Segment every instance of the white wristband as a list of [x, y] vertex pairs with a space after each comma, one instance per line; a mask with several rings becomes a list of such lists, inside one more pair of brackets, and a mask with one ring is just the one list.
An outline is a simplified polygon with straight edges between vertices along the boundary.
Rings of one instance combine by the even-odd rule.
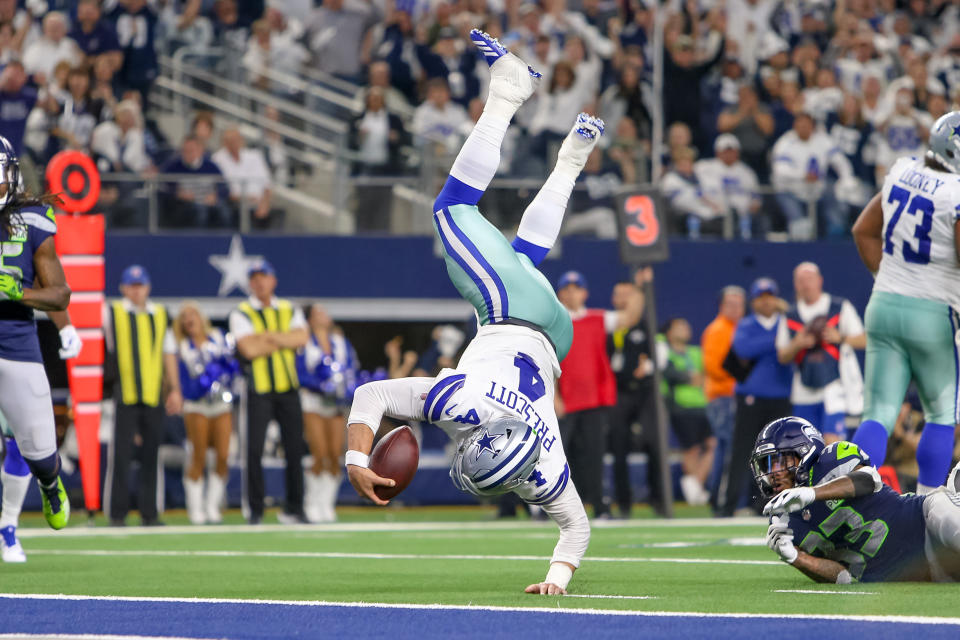
[[838, 575], [836, 579], [836, 584], [840, 584], [844, 585], [848, 584], [852, 584], [852, 576], [848, 570], [844, 569]]
[[369, 456], [359, 451], [353, 450], [348, 450], [345, 455], [345, 465], [351, 465], [363, 468], [368, 468]]
[[565, 564], [560, 563], [551, 564], [545, 579], [546, 583], [554, 584], [562, 589], [566, 589], [573, 574], [573, 570]]

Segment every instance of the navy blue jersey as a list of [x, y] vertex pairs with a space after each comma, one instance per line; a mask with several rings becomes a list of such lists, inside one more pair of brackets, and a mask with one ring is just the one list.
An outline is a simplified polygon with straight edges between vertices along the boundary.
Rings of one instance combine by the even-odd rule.
[[109, 16], [115, 25], [118, 42], [123, 54], [123, 64], [117, 75], [120, 83], [126, 87], [139, 87], [151, 85], [158, 73], [158, 63], [155, 48], [155, 35], [158, 18], [150, 7], [145, 6], [133, 15], [122, 7], [117, 7]]
[[0, 134], [9, 141], [18, 155], [22, 153], [23, 141], [27, 117], [37, 101], [38, 92], [35, 87], [25, 86], [16, 92], [0, 91]]
[[108, 52], [117, 51], [121, 49], [114, 25], [104, 20], [100, 20], [89, 33], [83, 31], [78, 22], [69, 33], [69, 37], [73, 39], [84, 53], [89, 56], [95, 56]]
[[[924, 579], [927, 565], [924, 554], [925, 524], [922, 507], [924, 498], [913, 494], [901, 495], [885, 485], [879, 492], [849, 500], [817, 501], [804, 510], [790, 515], [789, 524], [794, 533], [794, 543], [809, 554], [831, 559], [846, 565], [854, 578], [864, 582], [879, 582]], [[848, 474], [860, 465], [870, 465], [869, 457], [851, 442], [837, 442], [826, 447], [812, 469], [811, 485], [825, 483]]]
[[[0, 228], [0, 270], [20, 278], [24, 288], [32, 288], [34, 284], [34, 254], [41, 244], [56, 233], [56, 224], [51, 208], [44, 206], [29, 206], [21, 209], [19, 215], [14, 215], [11, 234]], [[33, 310], [19, 302], [6, 300], [0, 302], [0, 359], [34, 362], [42, 362]]]

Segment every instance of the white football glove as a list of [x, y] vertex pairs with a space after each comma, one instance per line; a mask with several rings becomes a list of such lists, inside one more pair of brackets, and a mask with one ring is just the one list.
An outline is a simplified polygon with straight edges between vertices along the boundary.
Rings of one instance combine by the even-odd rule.
[[800, 487], [785, 490], [768, 502], [763, 509], [763, 514], [768, 516], [773, 515], [790, 513], [798, 511], [804, 508], [816, 500], [814, 487]]
[[61, 343], [61, 347], [59, 351], [59, 355], [63, 361], [74, 358], [78, 356], [82, 348], [83, 343], [73, 325], [66, 325], [60, 330], [59, 334]]
[[793, 564], [796, 560], [798, 556], [798, 552], [793, 543], [793, 531], [789, 528], [788, 523], [789, 519], [785, 516], [774, 516], [768, 528], [766, 540], [769, 548], [779, 555], [781, 560], [789, 564]]

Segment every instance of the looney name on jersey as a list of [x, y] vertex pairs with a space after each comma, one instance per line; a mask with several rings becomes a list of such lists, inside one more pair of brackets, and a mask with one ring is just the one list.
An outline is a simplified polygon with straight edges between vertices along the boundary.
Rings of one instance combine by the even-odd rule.
[[550, 451], [556, 439], [556, 434], [548, 438], [549, 426], [539, 415], [531, 403], [524, 395], [509, 389], [495, 381], [491, 381], [491, 388], [484, 396], [511, 410], [515, 411], [522, 420], [535, 430], [541, 443], [541, 447], [546, 451]]
[[945, 182], [934, 177], [917, 171], [910, 167], [898, 176], [897, 182], [924, 192], [933, 196], [936, 192]]

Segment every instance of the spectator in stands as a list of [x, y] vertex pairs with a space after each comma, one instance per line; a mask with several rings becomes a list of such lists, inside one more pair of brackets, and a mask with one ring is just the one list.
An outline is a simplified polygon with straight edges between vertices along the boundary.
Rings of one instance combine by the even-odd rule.
[[100, 100], [90, 99], [90, 74], [85, 68], [75, 68], [70, 70], [67, 80], [68, 95], [62, 106], [56, 125], [51, 132], [52, 136], [60, 139], [60, 147], [77, 150], [88, 151], [94, 129], [100, 120], [103, 104]]
[[22, 157], [24, 135], [28, 117], [38, 98], [38, 93], [37, 89], [26, 84], [27, 78], [23, 64], [17, 61], [10, 61], [0, 72], [0, 135], [9, 141], [18, 155]]
[[480, 84], [475, 72], [477, 62], [475, 52], [472, 48], [467, 50], [453, 27], [446, 27], [438, 31], [435, 41], [431, 47], [421, 43], [416, 46], [417, 57], [426, 79], [441, 78], [445, 80], [450, 91], [452, 100], [465, 108], [479, 93]]
[[[777, 360], [776, 336], [783, 305], [776, 282], [769, 278], [759, 278], [751, 286], [751, 306], [754, 313], [739, 322], [733, 340], [733, 348], [738, 356], [751, 362], [752, 366], [746, 379], [736, 384], [736, 419], [732, 443], [726, 462], [723, 486], [725, 490], [719, 503], [719, 515], [728, 517], [733, 516], [747, 487], [756, 495], [756, 488], [748, 473], [750, 458], [758, 434], [765, 425], [774, 420], [791, 414], [790, 391], [791, 368]], [[754, 508], [763, 507], [757, 496], [753, 501]]]
[[252, 212], [251, 223], [254, 229], [267, 229], [274, 223], [279, 222], [271, 211], [272, 184], [271, 177], [263, 152], [259, 149], [247, 148], [243, 136], [235, 125], [224, 129], [221, 137], [222, 147], [211, 158], [227, 181], [229, 189], [229, 197], [233, 207], [241, 212], [246, 207]]
[[835, 116], [842, 104], [844, 95], [842, 90], [837, 84], [834, 71], [829, 68], [821, 68], [816, 71], [816, 86], [806, 88], [802, 93], [805, 107], [810, 111], [819, 125], [823, 125], [827, 120]]
[[366, 90], [378, 89], [382, 95], [385, 107], [390, 113], [403, 113], [410, 109], [410, 105], [404, 93], [394, 86], [391, 81], [391, 68], [388, 62], [381, 60], [370, 63], [368, 74], [368, 86]]
[[820, 228], [825, 230], [825, 235], [838, 236], [849, 232], [849, 225], [845, 209], [841, 207], [834, 193], [833, 186], [827, 179], [828, 168], [832, 167], [839, 177], [838, 189], [857, 188], [852, 168], [846, 157], [836, 149], [832, 141], [826, 133], [817, 130], [813, 116], [806, 110], [795, 117], [794, 127], [777, 141], [773, 149], [773, 184], [777, 190], [776, 199], [787, 221], [789, 234], [794, 239], [811, 239], [813, 235], [812, 221], [809, 212], [814, 209]]
[[[351, 128], [353, 148], [357, 150], [358, 161], [354, 171], [359, 175], [368, 176], [379, 176], [398, 175], [401, 170], [400, 150], [407, 137], [399, 116], [388, 112], [384, 103], [384, 93], [378, 88], [370, 88], [366, 93], [365, 100], [366, 108], [363, 114], [354, 120]], [[392, 187], [388, 185], [369, 185], [357, 190], [356, 225], [358, 231], [389, 231], [389, 216], [392, 204]]]
[[265, 18], [254, 22], [251, 28], [251, 36], [241, 62], [246, 69], [248, 81], [262, 89], [275, 91], [292, 96], [297, 91], [284, 82], [273, 85], [268, 75], [269, 71], [274, 70], [282, 73], [297, 76], [302, 65], [309, 59], [309, 52], [296, 41], [274, 34], [269, 23]]
[[[704, 101], [701, 92], [701, 84], [705, 76], [710, 73], [723, 56], [725, 43], [721, 37], [719, 42], [712, 43], [716, 50], [698, 57], [693, 39], [687, 35], [678, 35], [668, 45], [668, 49], [663, 56], [664, 64], [663, 107], [668, 122], [682, 122], [688, 125], [694, 133], [694, 144], [702, 154], [708, 149], [709, 142], [702, 121], [702, 112]], [[721, 25], [711, 22], [710, 29], [715, 30]]]
[[346, 80], [356, 83], [361, 83], [363, 66], [369, 61], [371, 41], [368, 31], [380, 18], [374, 5], [364, 3], [348, 4], [343, 0], [325, 0], [322, 5], [315, 9], [307, 25], [309, 49], [315, 54], [317, 66], [320, 70]]
[[65, 15], [57, 11], [51, 11], [43, 17], [43, 36], [26, 47], [23, 56], [23, 65], [28, 75], [36, 75], [38, 83], [43, 83], [50, 78], [57, 63], [61, 61], [77, 62], [82, 54], [73, 40], [67, 36], [67, 19]]
[[[647, 474], [650, 502], [659, 513], [665, 508], [660, 499], [662, 491], [659, 468], [666, 453], [660, 450], [655, 408], [654, 363], [652, 344], [645, 321], [641, 318], [633, 327], [618, 329], [608, 336], [608, 351], [617, 386], [617, 403], [612, 411], [607, 448], [614, 458], [613, 472], [615, 499], [620, 517], [626, 518], [630, 516], [633, 498], [627, 457], [632, 449], [634, 424], [639, 423], [641, 427], [641, 449], [647, 453]], [[636, 290], [634, 282], [619, 282], [614, 287], [611, 300], [614, 311], [628, 310]], [[646, 280], [653, 280], [653, 270], [647, 266], [641, 276]]]
[[[666, 148], [665, 153], [661, 159], [665, 169], [669, 166], [674, 152], [691, 147], [693, 139], [692, 133], [690, 129], [685, 123], [679, 122], [675, 122], [668, 127], [666, 137]], [[655, 176], [658, 179], [663, 176]]]
[[774, 131], [774, 120], [768, 109], [759, 103], [755, 89], [745, 83], [739, 87], [737, 104], [721, 112], [717, 121], [718, 132], [732, 134], [738, 141], [743, 162], [758, 175], [766, 178], [769, 174], [767, 155], [770, 143], [770, 138]]
[[107, 58], [114, 69], [119, 69], [122, 63], [122, 55], [116, 31], [113, 25], [101, 19], [101, 12], [99, 0], [79, 0], [76, 7], [76, 20], [69, 35], [76, 43], [79, 48], [88, 58], [88, 64], [94, 64], [97, 59], [102, 56]]
[[[416, 56], [415, 52], [416, 42], [413, 19], [409, 11], [395, 6], [395, 9], [387, 14], [382, 33], [373, 49], [389, 66], [390, 84], [403, 94], [409, 104], [414, 104], [417, 98], [417, 84], [413, 69], [416, 64]], [[373, 63], [369, 72], [373, 73]], [[380, 86], [371, 81], [371, 85]]]
[[685, 501], [692, 505], [706, 505], [711, 495], [705, 487], [713, 465], [717, 439], [712, 434], [711, 426], [706, 414], [707, 401], [703, 391], [704, 379], [703, 357], [700, 347], [689, 345], [692, 333], [687, 319], [675, 317], [665, 323], [658, 338], [657, 363], [661, 368], [671, 427], [683, 451], [680, 485]]
[[[859, 364], [853, 350], [863, 350], [866, 346], [865, 329], [858, 313], [848, 300], [823, 292], [823, 278], [818, 266], [811, 262], [803, 262], [794, 269], [794, 288], [797, 299], [780, 321], [776, 341], [780, 363], [797, 365], [792, 380], [791, 399], [794, 415], [804, 418], [816, 425], [828, 443], [846, 439], [846, 416], [862, 413], [863, 382]], [[849, 397], [857, 398], [855, 403], [848, 402]]]
[[529, 127], [530, 134], [538, 137], [534, 144], [537, 155], [545, 161], [550, 144], [558, 144], [566, 135], [568, 127], [563, 127], [562, 123], [574, 121], [587, 103], [592, 101], [592, 96], [584, 93], [583, 86], [578, 80], [573, 65], [562, 59], [553, 68], [547, 91], [541, 93], [537, 101], [537, 108]]
[[113, 114], [118, 102], [114, 84], [115, 67], [114, 62], [109, 55], [101, 55], [93, 62], [90, 98], [102, 101], [104, 109], [102, 116], [107, 117]]
[[439, 145], [444, 152], [452, 153], [459, 144], [461, 139], [460, 132], [468, 122], [467, 112], [461, 106], [451, 101], [449, 89], [445, 80], [441, 78], [434, 78], [427, 83], [426, 101], [415, 110], [412, 126], [412, 133], [418, 137], [413, 141], [421, 147], [431, 142]]
[[196, 112], [190, 126], [190, 134], [200, 142], [205, 152], [209, 151], [213, 143], [213, 137], [215, 129], [214, 115], [212, 111], [201, 110]]
[[913, 106], [914, 96], [912, 82], [908, 77], [908, 82], [904, 83], [895, 91], [892, 111], [878, 127], [880, 141], [878, 147], [876, 169], [877, 184], [882, 184], [888, 170], [898, 158], [906, 156], [922, 156], [926, 146], [926, 142], [933, 119], [929, 114]]
[[693, 170], [705, 194], [711, 201], [719, 202], [728, 215], [732, 213], [736, 215], [740, 236], [744, 239], [752, 239], [754, 223], [762, 202], [758, 192], [758, 180], [753, 170], [740, 160], [740, 144], [737, 138], [731, 134], [721, 134], [714, 142], [715, 158], [699, 160], [694, 165]]
[[309, 339], [296, 355], [297, 375], [301, 385], [299, 391], [304, 423], [304, 436], [314, 463], [305, 474], [304, 514], [309, 522], [331, 522], [336, 520], [335, 506], [341, 481], [340, 458], [344, 451], [346, 427], [346, 413], [356, 385], [359, 363], [353, 346], [323, 307], [314, 303], [308, 310]]
[[705, 329], [701, 338], [705, 377], [705, 394], [708, 402], [706, 410], [717, 444], [716, 456], [709, 486], [711, 493], [711, 503], [716, 509], [722, 473], [733, 436], [736, 405], [734, 394], [736, 379], [723, 367], [730, 354], [736, 327], [744, 314], [745, 292], [741, 287], [731, 285], [724, 288], [720, 294], [718, 315]]
[[231, 214], [225, 203], [227, 196], [227, 188], [223, 181], [223, 175], [218, 166], [205, 155], [201, 143], [196, 137], [189, 135], [183, 141], [180, 154], [164, 166], [161, 173], [190, 178], [181, 182], [167, 183], [165, 201], [163, 209], [165, 226], [182, 227], [200, 227], [222, 228], [231, 226]]
[[880, 124], [886, 120], [890, 105], [884, 97], [882, 84], [879, 76], [875, 75], [866, 75], [862, 80], [862, 113], [864, 120], [871, 124], [874, 129]]
[[[158, 453], [163, 437], [164, 408], [167, 414], [177, 414], [183, 409], [174, 335], [169, 327], [168, 316], [163, 306], [149, 301], [151, 283], [149, 275], [140, 265], [130, 265], [121, 274], [120, 289], [123, 298], [103, 307], [103, 326], [106, 346], [108, 369], [115, 372], [113, 397], [116, 404], [112, 445], [108, 449], [107, 477], [105, 483], [104, 508], [112, 526], [124, 526], [129, 507], [130, 462], [134, 454], [134, 441], [140, 436], [140, 461], [138, 505], [143, 526], [159, 526], [157, 481], [159, 472]], [[135, 330], [143, 326], [152, 327], [148, 332]]]
[[567, 215], [564, 221], [564, 234], [588, 233], [601, 238], [617, 238], [617, 206], [616, 198], [623, 184], [622, 171], [601, 149], [595, 148], [588, 157], [587, 161], [576, 182], [585, 188], [574, 190], [568, 202]]
[[854, 176], [857, 181], [857, 188], [838, 193], [838, 197], [842, 202], [851, 206], [862, 208], [876, 191], [875, 182], [876, 142], [874, 138], [874, 128], [864, 118], [860, 102], [855, 95], [849, 93], [844, 96], [843, 102], [837, 114], [827, 119], [826, 129], [836, 148], [844, 154], [852, 166]]
[[244, 21], [241, 17], [237, 0], [215, 0], [214, 5], [213, 27], [215, 40], [226, 50], [228, 57], [225, 61], [228, 75], [234, 80], [240, 81], [238, 64], [248, 44], [250, 22]]
[[[196, 303], [188, 301], [182, 304], [172, 329], [176, 338], [180, 380], [184, 395], [183, 412], [187, 435], [189, 463], [185, 465], [183, 478], [188, 518], [194, 524], [216, 524], [222, 521], [221, 511], [228, 481], [228, 457], [233, 429], [232, 410], [232, 380], [240, 371], [239, 365], [233, 356], [233, 350], [220, 330], [211, 326], [210, 321]], [[215, 451], [215, 467], [206, 473], [208, 449]], [[204, 492], [204, 475], [208, 483]]]
[[127, 0], [111, 12], [110, 16], [115, 25], [123, 57], [123, 61], [116, 78], [122, 92], [131, 89], [138, 91], [142, 96], [141, 105], [147, 104], [147, 95], [158, 73], [158, 62], [156, 53], [155, 36], [157, 21], [157, 15], [146, 0]]
[[642, 69], [631, 65], [625, 65], [620, 71], [618, 82], [607, 88], [602, 94], [600, 111], [603, 115], [608, 131], [617, 131], [621, 119], [626, 118], [632, 122], [640, 139], [647, 141], [651, 140], [652, 122], [648, 106], [653, 99], [651, 88], [641, 80]]
[[244, 506], [249, 524], [261, 524], [264, 513], [264, 483], [262, 459], [268, 423], [273, 419], [279, 423], [286, 462], [285, 477], [286, 499], [283, 511], [277, 514], [282, 525], [304, 522], [303, 503], [304, 480], [301, 460], [303, 456], [303, 421], [295, 365], [295, 350], [305, 345], [309, 337], [305, 318], [301, 309], [274, 295], [277, 285], [275, 271], [269, 262], [261, 260], [249, 269], [250, 297], [229, 315], [229, 328], [237, 343], [237, 352], [244, 361], [247, 386], [247, 429], [241, 432], [242, 448], [246, 455], [244, 471]]
[[639, 137], [638, 132], [633, 120], [629, 118], [623, 118], [614, 131], [614, 135], [608, 151], [608, 156], [619, 168], [623, 182], [629, 185], [646, 182], [649, 174], [648, 162], [650, 147], [650, 141]]
[[697, 154], [693, 148], [687, 147], [673, 151], [672, 164], [660, 183], [661, 191], [669, 204], [672, 217], [671, 226], [686, 233], [691, 239], [697, 239], [704, 235], [718, 236], [722, 234], [727, 213], [720, 201], [712, 199], [705, 194], [694, 170], [694, 160]]
[[[138, 104], [133, 100], [125, 100], [117, 103], [112, 120], [104, 121], [94, 129], [91, 141], [91, 154], [101, 172], [142, 173], [151, 168], [153, 163], [147, 153], [141, 112]], [[140, 193], [141, 185], [128, 181], [121, 181], [116, 183], [103, 185], [101, 202], [109, 215], [110, 227], [146, 226], [148, 205]]]
[[0, 65], [5, 65], [14, 60], [18, 60], [20, 56], [20, 49], [19, 45], [16, 41], [16, 33], [12, 22], [0, 22]]
[[561, 366], [563, 373], [555, 400], [560, 426], [561, 437], [564, 442], [572, 476], [576, 477], [585, 502], [593, 506], [595, 518], [609, 515], [609, 509], [604, 499], [602, 476], [602, 459], [607, 437], [610, 407], [616, 405], [616, 384], [606, 348], [608, 334], [634, 327], [642, 317], [644, 299], [638, 285], [643, 283], [641, 270], [635, 276], [635, 284], [624, 309], [609, 311], [587, 309], [586, 304], [589, 294], [585, 277], [574, 270], [563, 274], [557, 282], [557, 297], [572, 315], [574, 336], [572, 346]]

